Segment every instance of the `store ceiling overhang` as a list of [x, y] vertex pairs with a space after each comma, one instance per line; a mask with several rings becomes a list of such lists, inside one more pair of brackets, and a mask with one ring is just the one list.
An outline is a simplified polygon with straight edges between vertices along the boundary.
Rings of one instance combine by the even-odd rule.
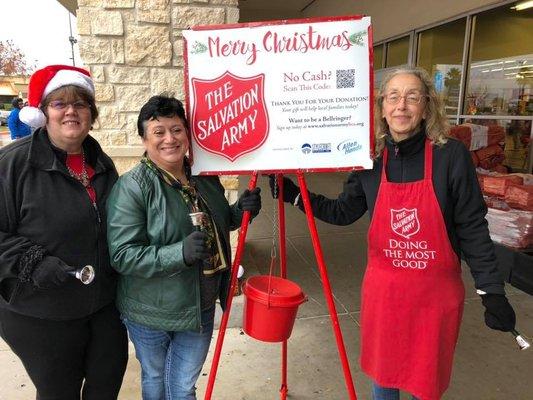
[[[239, 0], [239, 9], [244, 11], [261, 10], [268, 10], [272, 12], [278, 12], [281, 18], [284, 13], [293, 13], [302, 11], [317, 0]], [[78, 0], [59, 0], [57, 1], [72, 13], [75, 14], [78, 7]]]
[[75, 15], [78, 7], [78, 1], [76, 0], [58, 0], [58, 2], [62, 5], [70, 12]]
[[269, 1], [261, 0], [239, 0], [239, 9], [244, 10], [251, 10], [256, 9], [276, 11], [296, 12], [300, 12], [302, 11], [317, 0], [267, 0]]

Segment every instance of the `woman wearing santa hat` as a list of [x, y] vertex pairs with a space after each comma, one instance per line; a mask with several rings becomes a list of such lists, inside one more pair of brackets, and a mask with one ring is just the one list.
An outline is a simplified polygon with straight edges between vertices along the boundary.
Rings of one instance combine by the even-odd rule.
[[[52, 65], [37, 71], [32, 75], [29, 85], [29, 106], [20, 111], [20, 120], [37, 129], [34, 134], [0, 149], [0, 335], [20, 359], [36, 388], [38, 399], [77, 399], [92, 400], [117, 399], [127, 361], [127, 336], [114, 304], [117, 275], [110, 266], [106, 241], [105, 202], [117, 176], [113, 163], [93, 138], [88, 134], [98, 114], [95, 104], [94, 85], [87, 71], [72, 66]], [[81, 280], [75, 273], [85, 266], [93, 266], [94, 279]]]

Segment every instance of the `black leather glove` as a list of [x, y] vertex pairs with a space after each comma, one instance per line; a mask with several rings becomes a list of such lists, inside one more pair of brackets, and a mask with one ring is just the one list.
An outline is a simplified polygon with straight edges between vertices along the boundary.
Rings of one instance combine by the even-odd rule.
[[486, 309], [484, 315], [486, 324], [489, 328], [505, 332], [509, 332], [515, 328], [516, 320], [516, 315], [506, 296], [502, 294], [484, 294], [486, 295], [481, 295], [482, 303]]
[[195, 231], [185, 238], [183, 242], [183, 257], [186, 264], [190, 266], [194, 265], [196, 261], [200, 261], [206, 259], [210, 256], [208, 247], [206, 243], [207, 233], [199, 231]]
[[[300, 194], [300, 190], [298, 186], [292, 182], [292, 180], [286, 177], [283, 177], [283, 201], [289, 203], [294, 204], [296, 197]], [[271, 174], [269, 177], [269, 182], [271, 193], [273, 198], [278, 198], [279, 188], [276, 183], [275, 175]]]
[[239, 208], [245, 211], [250, 211], [252, 217], [257, 216], [261, 208], [261, 199], [260, 192], [261, 190], [258, 186], [251, 191], [247, 189], [243, 192], [239, 198], [238, 203]]
[[32, 274], [31, 279], [34, 285], [35, 286], [41, 289], [47, 289], [56, 288], [62, 286], [70, 277], [69, 271], [74, 271], [76, 267], [71, 267], [58, 258], [53, 256], [45, 256], [35, 267]]

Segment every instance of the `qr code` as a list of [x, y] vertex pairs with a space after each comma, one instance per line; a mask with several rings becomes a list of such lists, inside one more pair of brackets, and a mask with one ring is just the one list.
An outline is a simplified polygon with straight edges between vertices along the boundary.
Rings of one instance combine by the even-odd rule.
[[337, 84], [337, 88], [353, 88], [355, 85], [355, 69], [349, 69], [345, 70], [337, 70], [336, 73]]

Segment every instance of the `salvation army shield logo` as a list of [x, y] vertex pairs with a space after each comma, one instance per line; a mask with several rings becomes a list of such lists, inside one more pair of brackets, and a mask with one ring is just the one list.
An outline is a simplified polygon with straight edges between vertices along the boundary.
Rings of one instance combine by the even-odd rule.
[[192, 135], [199, 146], [208, 152], [220, 155], [233, 162], [237, 158], [258, 148], [264, 143], [267, 138], [269, 130], [268, 116], [264, 98], [264, 74], [248, 77], [239, 77], [227, 71], [219, 77], [213, 80], [192, 79], [194, 104], [191, 121]]
[[407, 239], [408, 239], [415, 234], [420, 230], [420, 225], [419, 220], [417, 214], [417, 208], [411, 209], [401, 208], [403, 209], [391, 209], [391, 229], [397, 234]]

